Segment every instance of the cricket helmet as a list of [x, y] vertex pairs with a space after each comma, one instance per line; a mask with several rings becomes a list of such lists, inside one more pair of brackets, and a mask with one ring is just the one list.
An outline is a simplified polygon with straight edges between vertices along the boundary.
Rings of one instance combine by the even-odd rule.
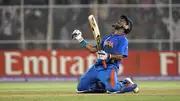
[[132, 29], [132, 23], [131, 19], [124, 15], [122, 15], [121, 14], [120, 19], [125, 19], [127, 23], [127, 25], [122, 26], [118, 21], [117, 23], [112, 25], [112, 27], [114, 27], [116, 29], [123, 28], [124, 29], [126, 34], [130, 33], [130, 32]]

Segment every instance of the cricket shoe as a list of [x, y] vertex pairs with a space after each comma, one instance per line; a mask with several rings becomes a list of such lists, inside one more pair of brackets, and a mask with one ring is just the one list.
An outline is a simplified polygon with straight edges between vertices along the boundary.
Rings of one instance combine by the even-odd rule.
[[[125, 78], [124, 81], [126, 86], [129, 86], [134, 85], [134, 82], [129, 78]], [[138, 85], [133, 91], [134, 93], [138, 93], [139, 91]]]
[[99, 90], [86, 90], [80, 91], [76, 90], [76, 91], [78, 94], [89, 93], [106, 93], [106, 90], [102, 89], [97, 89]]
[[77, 93], [79, 94], [83, 93], [87, 93], [89, 91], [87, 90], [80, 91], [76, 90]]

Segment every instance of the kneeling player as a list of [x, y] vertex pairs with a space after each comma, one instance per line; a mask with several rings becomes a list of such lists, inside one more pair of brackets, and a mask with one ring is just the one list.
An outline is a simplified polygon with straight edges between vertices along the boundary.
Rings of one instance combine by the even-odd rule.
[[[83, 39], [82, 34], [80, 30], [75, 30], [72, 34], [72, 38], [78, 40], [81, 45], [90, 52], [93, 53], [97, 53], [97, 59], [93, 66], [83, 75], [81, 76], [80, 81], [77, 87], [77, 92], [80, 93], [101, 93], [105, 92], [114, 93], [122, 93], [134, 91], [134, 92], [138, 92], [137, 88], [138, 90], [137, 84], [134, 84], [130, 78], [125, 78], [125, 80], [120, 82], [117, 79], [117, 75], [119, 68], [119, 63], [120, 65], [122, 59], [127, 57], [128, 55], [128, 38], [127, 40], [126, 35], [130, 32], [132, 28], [132, 24], [131, 20], [127, 17], [123, 15], [122, 15], [116, 24], [112, 25], [112, 26], [115, 30], [113, 34], [111, 34], [102, 40], [101, 45], [102, 43], [102, 51], [98, 52], [96, 47], [91, 45], [87, 41]], [[102, 60], [105, 60], [108, 68], [104, 68], [103, 65]]]

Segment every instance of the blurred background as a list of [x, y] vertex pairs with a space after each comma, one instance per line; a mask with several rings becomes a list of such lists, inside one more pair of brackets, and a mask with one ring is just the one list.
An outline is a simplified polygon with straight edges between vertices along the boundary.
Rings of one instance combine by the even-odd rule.
[[119, 19], [122, 14], [128, 16], [133, 22], [133, 27], [132, 32], [128, 35], [129, 41], [129, 57], [122, 62], [119, 72], [120, 77], [123, 76], [141, 76], [140, 80], [142, 76], [159, 76], [162, 80], [164, 76], [178, 76], [169, 79], [176, 79], [180, 80], [180, 52], [179, 54], [180, 46], [180, 0], [0, 0], [0, 62], [1, 60], [0, 69], [0, 80], [4, 81], [3, 77], [19, 77], [23, 78], [23, 81], [29, 81], [29, 76], [34, 78], [41, 77], [50, 78], [56, 76], [61, 77], [65, 80], [63, 77], [78, 77], [84, 73], [92, 64], [96, 58], [95, 56], [85, 51], [76, 40], [72, 40], [71, 35], [74, 29], [79, 29], [83, 32], [83, 37], [90, 43], [96, 44], [95, 43], [88, 21], [88, 17], [91, 13], [94, 15], [98, 23], [102, 38], [112, 33], [113, 30], [111, 26]]
[[[119, 101], [123, 100], [144, 101], [156, 101], [157, 99], [165, 101], [180, 101], [180, 37], [180, 0], [0, 0], [0, 101], [49, 101], [80, 101], [82, 100], [91, 101], [99, 99], [102, 101]], [[71, 34], [74, 29], [81, 29], [83, 36], [89, 43], [95, 43], [88, 21], [88, 17], [91, 13], [94, 15], [98, 23], [102, 38], [112, 33], [112, 26], [119, 18], [123, 14], [129, 17], [133, 22], [133, 27], [132, 32], [128, 35], [129, 41], [129, 55], [127, 59], [124, 59], [120, 65], [118, 76], [118, 80], [122, 80], [126, 77], [130, 77], [137, 83], [140, 88], [140, 92], [137, 97], [134, 94], [129, 96], [108, 96], [104, 95], [96, 96], [89, 95], [91, 96], [84, 95], [78, 96], [74, 95], [79, 77], [87, 71], [94, 62], [96, 58], [95, 54], [91, 54], [83, 49], [76, 40], [71, 40]]]
[[89, 24], [87, 19], [90, 14], [94, 14], [98, 22], [99, 27], [103, 37], [104, 37], [112, 32], [111, 25], [117, 21], [122, 14], [126, 15], [133, 20], [133, 28], [132, 32], [128, 35], [129, 39], [129, 50], [150, 50], [167, 51], [180, 50], [180, 33], [179, 35], [180, 27], [180, 0], [0, 0], [0, 50], [44, 50], [59, 49], [57, 50], [66, 49], [71, 50], [78, 49], [82, 49], [80, 45], [75, 41], [71, 39], [71, 34], [74, 29], [78, 29], [82, 30], [84, 38], [90, 42], [94, 43], [91, 29], [89, 28]]

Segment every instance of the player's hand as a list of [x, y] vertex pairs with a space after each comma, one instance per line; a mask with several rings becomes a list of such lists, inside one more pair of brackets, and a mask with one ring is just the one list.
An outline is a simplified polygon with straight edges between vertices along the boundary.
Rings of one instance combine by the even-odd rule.
[[72, 34], [72, 38], [78, 41], [78, 42], [82, 42], [84, 40], [82, 36], [82, 32], [81, 31], [76, 29], [77, 30], [74, 30]]
[[110, 58], [110, 54], [109, 54], [102, 50], [102, 51], [97, 52], [97, 58], [103, 60], [109, 59]]

